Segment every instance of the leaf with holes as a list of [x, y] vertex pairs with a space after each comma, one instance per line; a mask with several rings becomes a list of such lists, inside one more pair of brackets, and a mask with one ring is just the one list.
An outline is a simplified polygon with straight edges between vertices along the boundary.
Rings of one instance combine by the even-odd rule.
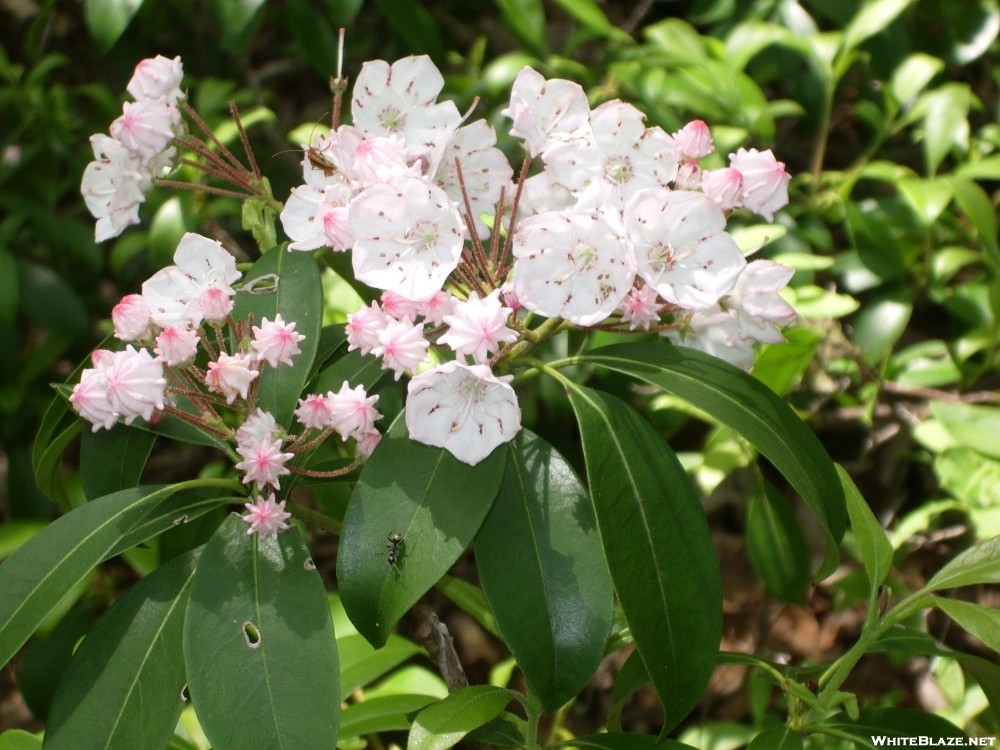
[[[247, 527], [239, 517], [231, 514], [204, 548], [191, 588], [184, 630], [184, 656], [191, 698], [202, 727], [214, 747], [247, 750], [295, 750], [306, 747], [334, 747], [338, 735], [340, 705], [339, 668], [333, 625], [325, 589], [297, 527], [267, 541], [246, 533]], [[240, 715], [248, 720], [233, 721]]]

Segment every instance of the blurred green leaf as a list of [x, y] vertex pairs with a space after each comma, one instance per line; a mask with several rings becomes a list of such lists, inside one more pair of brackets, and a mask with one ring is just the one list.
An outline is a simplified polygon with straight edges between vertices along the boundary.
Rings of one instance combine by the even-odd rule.
[[962, 628], [995, 652], [1000, 652], [1000, 623], [995, 609], [970, 602], [947, 598], [939, 597], [933, 600], [935, 606], [949, 616]]
[[954, 401], [935, 400], [930, 402], [931, 412], [945, 427], [953, 438], [959, 443], [992, 458], [1000, 459], [1000, 443], [995, 439], [1000, 432], [1000, 408]]
[[919, 108], [923, 123], [923, 144], [927, 173], [931, 175], [936, 172], [944, 159], [954, 149], [964, 153], [968, 150], [970, 129], [968, 115], [975, 98], [967, 84], [949, 83], [920, 97]]
[[550, 748], [576, 748], [584, 750], [693, 750], [692, 746], [674, 740], [658, 738], [656, 735], [621, 732], [609, 732], [600, 734], [590, 735], [549, 745]]
[[[215, 747], [268, 750], [280, 747], [333, 747], [337, 737], [341, 699], [337, 647], [325, 588], [297, 527], [266, 540], [246, 533], [247, 527], [239, 517], [231, 514], [204, 548], [192, 582], [184, 626], [184, 661], [191, 698], [204, 731]], [[244, 713], [252, 705], [253, 721], [233, 720]]]
[[875, 747], [871, 737], [908, 738], [940, 738], [945, 737], [966, 738], [967, 736], [961, 729], [950, 722], [931, 713], [915, 709], [890, 707], [891, 708], [861, 708], [859, 720], [853, 721], [844, 714], [838, 714], [823, 722], [824, 726], [835, 729], [852, 737], [856, 747], [867, 748]]
[[[338, 54], [338, 36], [330, 21], [317, 13], [307, 0], [287, 0], [286, 7], [289, 25], [299, 47], [316, 70], [326, 76], [335, 76], [337, 72]], [[351, 21], [346, 19], [341, 25], [345, 25]], [[337, 5], [331, 4], [331, 11]]]
[[412, 724], [412, 716], [436, 700], [433, 696], [406, 693], [373, 697], [366, 695], [365, 700], [350, 704], [342, 714], [341, 725], [338, 739], [341, 743], [346, 739], [370, 735], [381, 732], [398, 731], [408, 731]]
[[250, 38], [250, 28], [267, 0], [209, 0], [209, 6], [223, 33], [223, 38], [227, 44], [242, 52]]
[[913, 300], [906, 289], [894, 285], [880, 288], [865, 300], [853, 321], [852, 339], [861, 351], [864, 361], [870, 364], [876, 364], [887, 357], [907, 326], [913, 311]]
[[[611, 23], [598, 4], [593, 0], [554, 0], [564, 11], [591, 32], [597, 36], [620, 42], [630, 43], [632, 39], [630, 35], [617, 26]], [[496, 0], [500, 3], [504, 0]]]
[[378, 6], [397, 34], [405, 40], [413, 54], [426, 54], [436, 61], [442, 60], [446, 51], [446, 47], [439, 31], [438, 25], [430, 11], [422, 4], [414, 0], [376, 0]]
[[891, 79], [890, 88], [899, 103], [906, 106], [912, 103], [938, 73], [944, 69], [945, 65], [943, 61], [938, 58], [918, 52], [912, 54], [900, 63], [894, 71]]
[[954, 178], [950, 181], [958, 207], [972, 224], [986, 250], [986, 255], [995, 271], [1000, 270], [1000, 241], [998, 241], [998, 225], [996, 211], [991, 198], [981, 186], [969, 179]]
[[23, 259], [18, 259], [18, 284], [20, 291], [20, 308], [33, 321], [57, 334], [74, 338], [85, 339], [91, 335], [89, 324], [90, 317], [82, 301], [76, 291], [64, 279], [49, 268]]
[[103, 52], [108, 52], [128, 26], [142, 4], [142, 0], [84, 0], [84, 14], [89, 32]]
[[347, 695], [381, 677], [412, 657], [424, 651], [415, 643], [395, 634], [390, 635], [385, 645], [376, 649], [359, 633], [337, 638], [341, 669], [341, 691]]
[[548, 711], [554, 711], [579, 692], [598, 667], [610, 629], [613, 592], [587, 492], [565, 459], [548, 443], [525, 429], [510, 443], [504, 476], [497, 497], [474, 541], [479, 578], [496, 617], [502, 636], [534, 691]]
[[74, 749], [81, 747], [162, 747], [175, 728], [184, 702], [180, 693], [186, 681], [182, 652], [182, 637], [185, 609], [199, 549], [175, 559], [136, 584], [105, 613], [79, 647], [59, 688], [47, 726], [45, 747]]
[[879, 33], [895, 20], [915, 0], [871, 0], [861, 5], [860, 9], [845, 29], [842, 45], [842, 52], [853, 49], [870, 37]]
[[701, 502], [678, 459], [660, 435], [638, 413], [613, 396], [573, 384], [568, 391], [581, 433], [590, 489], [605, 554], [618, 597], [636, 643], [664, 710], [663, 732], [671, 730], [693, 708], [706, 685], [714, 667], [721, 634], [722, 596], [719, 568]]
[[748, 746], [747, 750], [800, 750], [804, 747], [802, 735], [794, 732], [786, 726], [776, 726], [766, 729], [756, 736]]
[[806, 592], [810, 585], [810, 568], [811, 554], [800, 524], [791, 508], [772, 486], [766, 485], [758, 488], [750, 498], [746, 519], [746, 539], [748, 555], [753, 569], [761, 579], [768, 591], [782, 601], [790, 603], [802, 603]]
[[544, 7], [541, 0], [494, 0], [505, 25], [514, 36], [536, 55], [543, 57], [548, 53]]
[[0, 733], [0, 750], [42, 750], [42, 738], [24, 730], [18, 729], [10, 729]]
[[925, 179], [905, 179], [897, 182], [897, 188], [906, 199], [925, 227], [930, 227], [938, 220], [941, 214], [951, 201], [953, 194], [953, 189], [950, 181], [942, 178], [929, 178]]
[[15, 321], [19, 304], [19, 284], [16, 258], [6, 247], [0, 246], [0, 327], [12, 326]]

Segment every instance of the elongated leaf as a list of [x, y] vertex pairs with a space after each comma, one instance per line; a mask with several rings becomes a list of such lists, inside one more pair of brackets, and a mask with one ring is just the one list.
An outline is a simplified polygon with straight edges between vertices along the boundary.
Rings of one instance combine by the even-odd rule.
[[652, 750], [661, 749], [665, 750], [693, 750], [691, 745], [668, 739], [660, 739], [653, 735], [617, 732], [606, 733], [581, 737], [551, 746], [555, 748], [579, 748], [579, 750]]
[[833, 463], [817, 438], [787, 404], [761, 383], [737, 368], [709, 355], [681, 346], [651, 346], [647, 343], [625, 343], [601, 348], [579, 357], [576, 361], [621, 372], [656, 386], [685, 400], [735, 430], [754, 445], [787, 479], [838, 543], [842, 537], [846, 526], [846, 511], [843, 491]]
[[945, 589], [985, 583], [1000, 583], [1000, 535], [968, 549], [958, 555], [936, 573], [921, 590], [921, 593], [928, 593]]
[[503, 478], [496, 500], [474, 542], [480, 581], [495, 614], [502, 635], [534, 691], [548, 711], [555, 711], [580, 690], [599, 665], [611, 626], [613, 590], [586, 490], [563, 457], [548, 443], [525, 429], [507, 446], [509, 453]]
[[0, 599], [0, 664], [5, 664], [66, 595], [82, 582], [96, 565], [120, 550], [121, 539], [131, 536], [136, 542], [143, 541], [131, 533], [158, 503], [187, 488], [218, 485], [219, 480], [196, 480], [175, 485], [137, 487], [96, 499], [61, 517], [34, 536], [0, 566], [0, 589], [4, 594]]
[[399, 694], [373, 697], [351, 705], [343, 712], [340, 733], [341, 741], [353, 737], [358, 737], [381, 732], [409, 730], [412, 724], [411, 716], [437, 699], [433, 697], [415, 694]]
[[101, 50], [105, 52], [111, 48], [125, 30], [142, 4], [142, 0], [87, 0], [84, 4], [85, 17], [90, 34], [98, 44]]
[[84, 431], [81, 440], [80, 472], [85, 494], [89, 498], [95, 498], [138, 485], [156, 436], [119, 423], [110, 430]]
[[748, 750], [801, 750], [803, 746], [803, 739], [801, 735], [792, 731], [787, 726], [775, 726], [763, 731], [755, 737], [748, 747]]
[[872, 512], [867, 503], [846, 471], [838, 464], [837, 469], [844, 491], [852, 529], [856, 538], [859, 554], [870, 583], [870, 590], [874, 591], [885, 579], [891, 567], [893, 556], [893, 547], [885, 531]]
[[330, 391], [338, 391], [346, 380], [353, 388], [360, 384], [367, 390], [371, 390], [387, 373], [379, 359], [371, 355], [363, 355], [356, 351], [352, 351], [339, 358], [321, 371], [313, 388], [314, 392], [323, 393]]
[[200, 549], [177, 558], [155, 571], [130, 589], [99, 621], [77, 650], [56, 695], [46, 729], [45, 748], [75, 750], [81, 747], [164, 747], [175, 727], [183, 705], [181, 694], [185, 679], [182, 651], [183, 625], [188, 593]]
[[444, 750], [457, 744], [465, 735], [499, 715], [516, 694], [512, 690], [486, 685], [479, 685], [465, 688], [426, 708], [418, 714], [410, 732], [407, 746], [407, 750]]
[[400, 636], [391, 635], [384, 647], [375, 650], [362, 635], [355, 634], [338, 638], [338, 646], [341, 668], [341, 689], [346, 696], [355, 690], [366, 685], [385, 674], [422, 651], [417, 644]]
[[507, 29], [523, 44], [534, 53], [540, 55], [546, 54], [548, 50], [546, 36], [545, 12], [541, 0], [496, 0], [496, 5]]
[[[507, 453], [502, 447], [474, 468], [457, 460], [446, 451], [410, 441], [401, 417], [385, 436], [364, 467], [346, 512], [337, 563], [337, 577], [344, 607], [358, 631], [377, 647], [383, 644], [399, 618], [444, 575], [471, 542], [493, 502], [503, 474]], [[393, 546], [388, 537], [399, 534], [394, 564], [388, 562], [388, 553]]]
[[637, 646], [664, 708], [664, 732], [676, 725], [697, 702], [711, 675], [721, 636], [722, 596], [719, 568], [701, 503], [681, 464], [662, 437], [639, 414], [616, 398], [576, 385], [568, 393], [579, 424], [587, 468], [587, 474], [605, 555], [618, 596]]
[[747, 513], [746, 527], [747, 549], [752, 566], [763, 582], [768, 591], [783, 601], [800, 604], [810, 583], [810, 552], [802, 530], [790, 506], [771, 486], [767, 485], [758, 489], [751, 498]]
[[930, 713], [914, 709], [894, 708], [871, 708], [861, 709], [858, 721], [853, 721], [845, 715], [839, 714], [825, 721], [823, 725], [836, 729], [853, 737], [856, 747], [867, 748], [877, 747], [872, 737], [907, 738], [929, 737], [934, 738], [950, 737], [963, 738], [968, 737], [962, 730], [947, 720]]
[[307, 337], [299, 343], [301, 353], [292, 358], [293, 366], [281, 365], [277, 368], [266, 366], [260, 376], [258, 405], [263, 409], [272, 413], [281, 424], [288, 424], [309, 374], [318, 349], [323, 311], [322, 288], [318, 267], [310, 253], [288, 252], [282, 247], [277, 247], [263, 255], [246, 275], [244, 286], [235, 298], [233, 315], [238, 319], [252, 314], [256, 325], [260, 325], [264, 317], [272, 322], [279, 313], [286, 323], [296, 323], [296, 332]]
[[589, 31], [599, 36], [626, 42], [633, 41], [629, 35], [609, 20], [600, 7], [594, 0], [555, 0], [558, 5], [568, 14], [581, 24]]
[[[331, 616], [324, 586], [297, 528], [265, 541], [246, 534], [246, 526], [238, 516], [230, 515], [206, 545], [192, 583], [184, 630], [184, 658], [192, 702], [204, 731], [216, 748], [248, 750], [293, 750], [310, 747], [332, 747], [336, 744], [340, 706], [338, 658]], [[235, 720], [242, 715], [253, 720]]]
[[977, 638], [986, 646], [996, 652], [1000, 653], [1000, 620], [995, 609], [989, 608], [969, 602], [946, 598], [938, 598], [934, 600], [934, 605], [957, 622], [966, 631]]
[[871, 0], [860, 5], [860, 9], [845, 30], [842, 46], [844, 50], [852, 49], [870, 37], [882, 31], [904, 11], [915, 0]]

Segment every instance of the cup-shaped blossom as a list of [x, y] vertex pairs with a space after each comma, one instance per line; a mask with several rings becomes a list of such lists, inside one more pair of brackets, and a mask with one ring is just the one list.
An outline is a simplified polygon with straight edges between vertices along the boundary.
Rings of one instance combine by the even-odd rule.
[[331, 426], [330, 404], [328, 398], [321, 394], [310, 394], [299, 400], [297, 409], [293, 412], [299, 423], [308, 429], [322, 430]]
[[226, 399], [227, 403], [232, 404], [238, 396], [246, 400], [252, 382], [259, 375], [253, 355], [248, 353], [244, 354], [230, 355], [224, 352], [219, 355], [217, 361], [209, 362], [205, 378], [206, 385], [210, 391], [221, 393]]
[[248, 512], [240, 518], [249, 525], [247, 535], [257, 534], [260, 539], [276, 538], [278, 533], [290, 528], [287, 520], [292, 515], [285, 511], [285, 501], [276, 502], [274, 494], [270, 493], [266, 499], [262, 496], [257, 496], [253, 502], [244, 504]]
[[175, 103], [184, 96], [180, 86], [183, 76], [182, 59], [178, 56], [172, 59], [157, 54], [157, 57], [144, 59], [137, 64], [132, 77], [125, 88], [137, 101], [152, 100], [162, 97], [168, 102]]
[[501, 290], [497, 289], [482, 299], [476, 292], [472, 292], [467, 300], [455, 302], [453, 314], [444, 316], [443, 321], [448, 327], [448, 331], [439, 338], [439, 342], [451, 347], [457, 354], [472, 356], [474, 361], [479, 364], [486, 364], [490, 355], [498, 351], [502, 343], [512, 343], [518, 339], [519, 333], [505, 326], [513, 312], [511, 308], [503, 306], [499, 298]]
[[155, 411], [164, 409], [166, 381], [163, 374], [163, 363], [155, 358], [145, 349], [135, 349], [132, 345], [128, 345], [125, 350], [116, 352], [111, 357], [106, 358], [107, 364], [104, 370], [105, 385], [108, 396], [116, 412], [130, 425], [137, 416], [150, 421]]
[[134, 102], [126, 102], [123, 107], [123, 114], [110, 125], [110, 134], [118, 140], [134, 155], [139, 158], [145, 166], [166, 150], [175, 137], [175, 130], [181, 121], [177, 108], [161, 99]]
[[415, 371], [420, 364], [426, 360], [426, 354], [429, 344], [424, 335], [423, 326], [415, 323], [407, 316], [400, 320], [387, 318], [386, 325], [378, 333], [378, 345], [372, 349], [371, 353], [382, 358], [384, 368], [393, 370], [397, 381], [406, 371]]
[[726, 218], [721, 208], [704, 194], [690, 191], [643, 190], [637, 193], [626, 208], [625, 220], [632, 242], [638, 274], [667, 301], [687, 309], [704, 309], [715, 304], [721, 296], [731, 289], [746, 262], [734, 240], [725, 232]]
[[412, 157], [426, 156], [441, 150], [461, 123], [462, 117], [453, 101], [435, 102], [444, 85], [444, 77], [427, 55], [406, 57], [391, 64], [381, 60], [365, 62], [356, 79], [352, 95], [351, 110], [355, 126], [365, 137], [398, 135], [406, 142]]
[[418, 301], [428, 298], [441, 289], [449, 275], [459, 263], [466, 232], [465, 224], [457, 208], [440, 187], [422, 178], [404, 177], [391, 183], [375, 185], [363, 191], [350, 203], [350, 221], [355, 240], [352, 258], [355, 275], [358, 280], [380, 289], [391, 289], [409, 299]]
[[228, 298], [236, 294], [230, 285], [240, 278], [233, 256], [222, 247], [221, 243], [194, 233], [186, 233], [179, 243], [174, 255], [174, 264], [158, 271], [142, 285], [142, 295], [150, 309], [152, 322], [163, 328], [179, 325], [195, 328], [200, 324], [204, 316], [202, 305], [204, 295], [209, 288], [219, 290]]
[[541, 74], [529, 67], [525, 67], [518, 74], [512, 86], [509, 106], [500, 112], [512, 120], [511, 135], [524, 139], [529, 156], [536, 157], [554, 144], [586, 136], [589, 131], [590, 106], [585, 92], [579, 84], [571, 81], [559, 79], [546, 80]]
[[85, 167], [81, 182], [81, 194], [90, 213], [96, 219], [95, 240], [100, 243], [117, 236], [128, 226], [139, 222], [139, 207], [152, 187], [152, 178], [142, 162], [117, 140], [101, 133], [90, 137], [95, 159]]
[[361, 354], [368, 354], [379, 345], [379, 333], [386, 325], [390, 319], [383, 311], [377, 302], [372, 301], [369, 306], [348, 315], [345, 328], [347, 335], [348, 351], [359, 350]]
[[274, 416], [270, 413], [258, 407], [254, 412], [247, 416], [243, 423], [236, 431], [236, 441], [238, 446], [246, 447], [275, 437], [279, 433], [280, 428]]
[[741, 204], [769, 221], [773, 221], [773, 212], [788, 204], [788, 186], [791, 176], [786, 172], [784, 163], [777, 161], [770, 149], [761, 152], [756, 149], [748, 150], [741, 148], [734, 154], [730, 154], [730, 167], [741, 172], [743, 187]]
[[271, 367], [277, 367], [281, 364], [292, 365], [292, 357], [301, 353], [298, 343], [304, 340], [305, 336], [295, 331], [296, 322], [286, 323], [278, 313], [273, 321], [268, 321], [267, 317], [263, 318], [261, 325], [252, 327], [253, 335], [251, 346], [255, 352], [258, 360], [266, 360]]
[[475, 465], [487, 457], [498, 446], [513, 439], [521, 428], [521, 417], [516, 393], [509, 384], [510, 376], [496, 377], [486, 365], [466, 365], [454, 360], [415, 376], [409, 383], [405, 418], [410, 438], [427, 445], [442, 447], [464, 463]]
[[105, 368], [98, 364], [95, 368], [86, 368], [81, 374], [81, 379], [73, 388], [69, 400], [72, 407], [80, 416], [92, 424], [92, 431], [97, 432], [100, 428], [110, 429], [114, 426], [119, 416], [109, 396], [105, 372]]
[[560, 316], [581, 326], [589, 326], [600, 322], [616, 309], [632, 287], [635, 271], [627, 241], [613, 227], [601, 211], [583, 209], [536, 214], [518, 223], [513, 241], [513, 253], [516, 259], [513, 274], [513, 289], [521, 306], [544, 316]]

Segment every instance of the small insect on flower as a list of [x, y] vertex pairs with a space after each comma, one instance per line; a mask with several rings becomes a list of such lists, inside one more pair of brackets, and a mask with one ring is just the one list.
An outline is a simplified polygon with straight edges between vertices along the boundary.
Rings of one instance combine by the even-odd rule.
[[332, 177], [337, 173], [338, 169], [337, 165], [317, 147], [311, 146], [306, 151], [307, 158], [312, 167], [323, 172], [326, 177]]

